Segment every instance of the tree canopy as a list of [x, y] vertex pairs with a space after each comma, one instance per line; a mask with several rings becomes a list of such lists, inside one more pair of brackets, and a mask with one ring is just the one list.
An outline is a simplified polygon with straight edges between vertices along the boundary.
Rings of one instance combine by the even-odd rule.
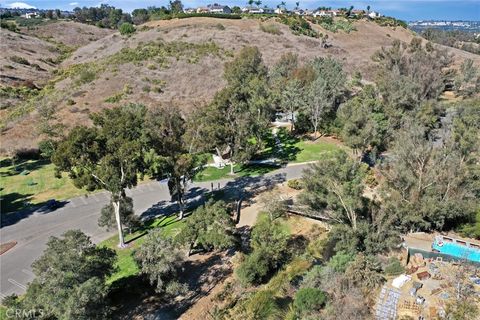
[[47, 243], [47, 247], [41, 257], [32, 264], [32, 268], [35, 278], [29, 285], [25, 295], [17, 301], [19, 309], [30, 310], [34, 309], [39, 311], [35, 319], [85, 319], [106, 319], [109, 313], [107, 298], [107, 287], [105, 279], [113, 273], [116, 256], [113, 250], [103, 247], [98, 247], [91, 242], [90, 238], [78, 230], [69, 230], [59, 238], [51, 237]]

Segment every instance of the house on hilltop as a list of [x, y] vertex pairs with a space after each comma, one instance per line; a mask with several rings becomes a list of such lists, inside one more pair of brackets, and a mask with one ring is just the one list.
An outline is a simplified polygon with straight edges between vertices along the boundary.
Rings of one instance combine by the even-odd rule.
[[229, 6], [217, 4], [218, 3], [214, 3], [207, 6], [208, 9], [210, 13], [225, 14], [231, 14], [232, 12], [231, 8]]

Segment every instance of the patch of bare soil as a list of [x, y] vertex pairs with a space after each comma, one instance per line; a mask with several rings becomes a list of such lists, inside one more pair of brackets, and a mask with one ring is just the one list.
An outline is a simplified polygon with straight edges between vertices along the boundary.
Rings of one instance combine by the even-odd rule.
[[17, 243], [16, 241], [11, 241], [6, 243], [0, 244], [0, 255], [4, 254], [6, 252], [14, 247]]
[[54, 42], [61, 43], [69, 47], [76, 48], [81, 47], [105, 37], [115, 32], [114, 30], [110, 29], [101, 28], [91, 25], [84, 24], [71, 21], [59, 21], [54, 23], [50, 23], [34, 27], [25, 28], [21, 28], [21, 32], [31, 36], [54, 41]]
[[[159, 319], [163, 320], [176, 319], [205, 319], [205, 317], [198, 316], [200, 307], [207, 298], [213, 296], [226, 278], [230, 276], [232, 272], [231, 256], [225, 252], [220, 253], [201, 254], [196, 254], [189, 257], [180, 276], [189, 286], [189, 291], [185, 296], [180, 297], [169, 303], [161, 300], [154, 296], [149, 297], [140, 302], [129, 311], [118, 317], [120, 319], [133, 319], [137, 320], [146, 319]], [[191, 316], [184, 317], [184, 313]], [[208, 311], [206, 307], [205, 311]]]

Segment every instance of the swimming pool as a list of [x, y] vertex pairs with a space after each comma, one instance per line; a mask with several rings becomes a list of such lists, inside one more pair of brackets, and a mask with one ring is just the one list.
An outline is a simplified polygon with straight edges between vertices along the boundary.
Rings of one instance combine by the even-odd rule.
[[443, 241], [443, 245], [439, 246], [436, 239], [432, 245], [432, 248], [442, 253], [447, 254], [453, 256], [457, 258], [470, 260], [480, 263], [480, 250], [475, 248], [468, 247], [454, 242], [447, 242]]

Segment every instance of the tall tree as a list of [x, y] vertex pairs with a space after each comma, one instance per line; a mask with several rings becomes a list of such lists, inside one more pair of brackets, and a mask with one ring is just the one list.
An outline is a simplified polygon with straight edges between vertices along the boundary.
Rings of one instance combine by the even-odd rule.
[[106, 278], [113, 273], [116, 256], [114, 251], [105, 247], [98, 247], [91, 242], [90, 238], [79, 230], [71, 230], [64, 233], [60, 238], [51, 237], [47, 243], [47, 247], [41, 257], [32, 264], [32, 270], [36, 277], [30, 283], [24, 296], [19, 301], [10, 301], [18, 303], [15, 307], [26, 311], [35, 310], [40, 312], [33, 318], [38, 319], [63, 319], [74, 320], [103, 319], [107, 318], [109, 311], [107, 301], [107, 291]]
[[224, 202], [222, 201], [215, 202], [209, 201], [206, 205], [195, 210], [189, 217], [184, 228], [182, 230], [177, 236], [178, 241], [184, 245], [188, 245], [188, 254], [196, 246], [206, 250], [219, 249], [226, 249], [234, 244], [233, 232], [235, 227], [234, 222]]
[[308, 88], [306, 110], [313, 127], [315, 136], [317, 136], [318, 128], [322, 121], [335, 110], [335, 107], [344, 90], [346, 78], [341, 66], [336, 60], [329, 58], [317, 58], [312, 61], [311, 66], [315, 75]]
[[215, 149], [219, 156], [228, 153], [230, 157], [231, 174], [234, 174], [234, 163], [243, 163], [250, 159], [262, 145], [262, 138], [268, 129], [269, 121], [271, 114], [266, 80], [267, 70], [257, 47], [244, 47], [233, 61], [226, 64], [224, 76], [227, 81], [227, 87], [217, 93], [213, 101], [209, 106], [197, 110], [190, 119], [189, 132], [188, 136], [193, 150], [209, 152]]
[[369, 149], [376, 153], [385, 149], [386, 145], [385, 138], [388, 122], [384, 113], [382, 104], [373, 86], [367, 85], [361, 93], [340, 106], [337, 112], [337, 116], [341, 124], [342, 128], [341, 135], [343, 140], [348, 146], [362, 154]]
[[279, 60], [272, 69], [270, 73], [270, 83], [272, 99], [277, 104], [281, 111], [290, 116], [292, 125], [290, 130], [294, 130], [295, 122], [295, 115], [305, 104], [305, 93], [303, 89], [304, 87], [301, 80], [295, 77], [297, 71], [299, 67], [298, 61], [298, 57], [296, 54], [288, 53], [282, 55]]
[[373, 56], [373, 60], [379, 63], [378, 72], [376, 76], [376, 83], [385, 105], [385, 110], [390, 122], [390, 127], [397, 129], [401, 126], [404, 113], [413, 110], [419, 106], [421, 102], [425, 100], [438, 98], [445, 88], [445, 81], [448, 74], [447, 70], [451, 62], [451, 57], [447, 51], [431, 47], [426, 45], [423, 47], [422, 42], [419, 38], [414, 38], [409, 45], [399, 41], [394, 41], [391, 47], [383, 48]]
[[404, 231], [421, 230], [438, 230], [452, 225], [454, 221], [475, 213], [475, 194], [468, 173], [468, 168], [461, 155], [447, 140], [442, 141], [426, 134], [426, 128], [411, 120], [396, 134], [394, 141], [389, 151], [389, 155], [382, 167], [382, 174], [384, 178], [382, 202], [382, 207], [391, 217], [395, 217], [397, 225]]
[[187, 187], [187, 182], [194, 176], [196, 168], [198, 164], [195, 156], [189, 154], [184, 140], [185, 128], [185, 122], [179, 113], [177, 108], [171, 106], [160, 108], [154, 108], [149, 111], [146, 118], [145, 127], [145, 131], [146, 143], [149, 149], [145, 156], [145, 162], [148, 169], [148, 174], [158, 179], [169, 178], [168, 185], [172, 200], [177, 201], [179, 208], [179, 218], [182, 219], [184, 212], [184, 197]]
[[171, 12], [175, 14], [183, 12], [183, 3], [180, 1], [182, 0], [174, 0], [169, 2], [169, 8]]
[[146, 275], [152, 284], [156, 285], [156, 291], [160, 293], [166, 293], [173, 296], [185, 290], [185, 284], [179, 283], [179, 273], [183, 264], [184, 256], [180, 250], [175, 245], [172, 239], [164, 236], [161, 229], [157, 228], [149, 232], [142, 244], [135, 254], [135, 259], [142, 273]]
[[145, 106], [131, 104], [126, 106], [103, 110], [102, 112], [92, 115], [93, 127], [78, 126], [72, 129], [66, 138], [60, 143], [53, 156], [52, 160], [56, 167], [57, 173], [68, 172], [76, 187], [85, 188], [90, 191], [98, 189], [103, 189], [109, 192], [111, 196], [111, 203], [114, 209], [118, 232], [120, 247], [124, 247], [124, 242], [120, 207], [125, 195], [125, 189], [136, 185], [140, 174], [144, 171], [142, 138], [145, 113]]
[[343, 223], [348, 225], [355, 230], [364, 210], [364, 201], [363, 196], [364, 186], [363, 181], [366, 171], [365, 165], [352, 160], [344, 151], [335, 151], [327, 155], [316, 164], [313, 165], [304, 171], [303, 177], [305, 189], [301, 196], [301, 202], [309, 207], [312, 211], [324, 214], [337, 223]]

